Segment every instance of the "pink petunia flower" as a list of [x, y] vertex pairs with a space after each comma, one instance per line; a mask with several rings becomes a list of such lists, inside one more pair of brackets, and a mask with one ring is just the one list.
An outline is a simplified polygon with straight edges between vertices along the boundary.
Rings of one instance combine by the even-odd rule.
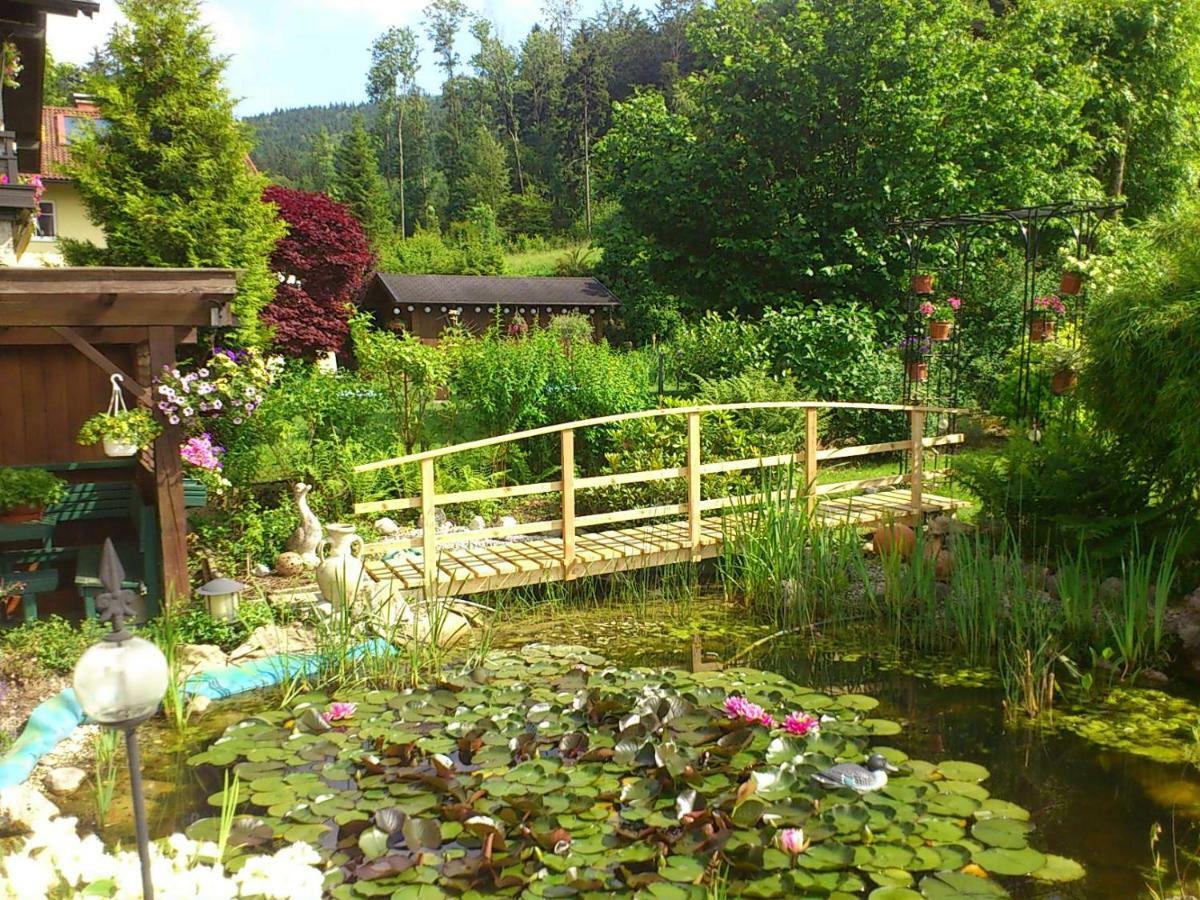
[[962, 305], [962, 299], [955, 296], [953, 296], [948, 298], [947, 303], [952, 309], [957, 311]]
[[935, 307], [933, 303], [926, 301], [921, 303], [918, 310], [924, 315], [928, 317], [933, 315], [935, 311]]

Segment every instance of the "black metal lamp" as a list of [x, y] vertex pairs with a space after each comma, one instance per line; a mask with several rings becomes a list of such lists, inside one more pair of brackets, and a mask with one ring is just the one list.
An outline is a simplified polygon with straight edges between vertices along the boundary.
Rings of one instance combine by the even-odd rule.
[[144, 899], [153, 900], [153, 887], [150, 874], [149, 841], [142, 785], [140, 757], [135, 729], [156, 712], [167, 690], [170, 674], [166, 658], [154, 643], [134, 635], [124, 628], [125, 620], [133, 617], [137, 593], [123, 589], [124, 569], [110, 539], [106, 539], [100, 561], [99, 578], [106, 591], [95, 598], [100, 620], [111, 624], [112, 631], [83, 653], [74, 669], [73, 684], [79, 704], [90, 720], [104, 727], [119, 729], [125, 733], [137, 843], [141, 863]]

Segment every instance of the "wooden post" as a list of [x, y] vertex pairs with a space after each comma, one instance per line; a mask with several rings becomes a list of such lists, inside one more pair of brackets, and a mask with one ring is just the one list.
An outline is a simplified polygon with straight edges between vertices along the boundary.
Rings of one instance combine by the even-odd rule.
[[422, 567], [424, 579], [425, 601], [435, 600], [437, 596], [437, 539], [435, 479], [435, 460], [431, 457], [420, 459], [422, 534]]
[[925, 413], [921, 410], [914, 409], [909, 412], [911, 427], [911, 474], [910, 478], [911, 506], [915, 520], [914, 525], [920, 522], [922, 511], [923, 447], [925, 424]]
[[[155, 496], [158, 515], [162, 559], [163, 601], [168, 604], [178, 599], [186, 600], [190, 593], [190, 580], [187, 553], [187, 524], [180, 448], [183, 442], [183, 433], [179, 427], [164, 423], [163, 431], [154, 443]], [[150, 326], [149, 331], [149, 367], [152, 376], [175, 364], [175, 332], [172, 326]]]
[[571, 577], [575, 559], [575, 477], [574, 432], [571, 428], [561, 432], [561, 454], [562, 496], [561, 507], [563, 554], [563, 579], [568, 581]]
[[817, 501], [817, 496], [815, 492], [818, 467], [817, 409], [808, 407], [805, 411], [806, 426], [805, 437], [805, 469], [806, 491], [806, 507], [810, 516], [815, 512]]
[[694, 411], [688, 413], [687, 458], [686, 470], [687, 486], [687, 501], [689, 537], [693, 560], [697, 560], [699, 556], [701, 537], [701, 445], [700, 412]]

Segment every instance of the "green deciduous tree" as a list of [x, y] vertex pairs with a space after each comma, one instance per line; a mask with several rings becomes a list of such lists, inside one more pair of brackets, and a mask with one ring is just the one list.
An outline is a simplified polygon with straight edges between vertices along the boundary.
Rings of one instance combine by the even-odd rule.
[[372, 64], [368, 74], [368, 97], [379, 106], [381, 118], [385, 125], [385, 149], [390, 149], [394, 142], [397, 166], [399, 213], [399, 232], [402, 239], [407, 232], [406, 195], [405, 116], [415, 89], [415, 79], [419, 66], [416, 36], [410, 28], [392, 27], [379, 36], [372, 46]]
[[391, 239], [393, 229], [388, 209], [389, 203], [386, 187], [380, 174], [375, 147], [371, 135], [367, 132], [361, 116], [355, 116], [350, 130], [342, 138], [335, 153], [334, 165], [333, 196], [348, 207], [359, 221], [367, 235], [378, 248]]
[[64, 240], [65, 254], [74, 265], [221, 267], [243, 269], [234, 306], [245, 342], [264, 338], [257, 313], [272, 297], [275, 285], [267, 261], [283, 229], [272, 206], [260, 202], [266, 181], [247, 164], [251, 142], [233, 115], [234, 100], [221, 82], [226, 60], [214, 55], [211, 32], [201, 23], [197, 0], [119, 0], [126, 22], [116, 27], [109, 38], [106, 55], [111, 72], [88, 83], [110, 127], [92, 132], [72, 143], [72, 173], [90, 218], [105, 230], [107, 246]]

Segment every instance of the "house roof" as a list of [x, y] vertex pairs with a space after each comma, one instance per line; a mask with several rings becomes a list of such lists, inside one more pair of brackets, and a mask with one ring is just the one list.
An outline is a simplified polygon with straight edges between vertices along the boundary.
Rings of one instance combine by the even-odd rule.
[[378, 273], [372, 286], [372, 294], [381, 289], [396, 303], [457, 306], [466, 305], [490, 306], [519, 304], [570, 307], [611, 307], [619, 305], [618, 299], [597, 279], [589, 277], [513, 277], [457, 275], [405, 275]]
[[67, 138], [65, 119], [70, 118], [100, 119], [100, 114], [93, 106], [84, 108], [45, 106], [42, 112], [42, 177], [57, 180], [68, 180], [63, 168], [70, 158], [70, 148]]
[[99, 11], [99, 0], [10, 0], [25, 7], [32, 7], [37, 10], [53, 14], [72, 16], [83, 14], [90, 17]]

